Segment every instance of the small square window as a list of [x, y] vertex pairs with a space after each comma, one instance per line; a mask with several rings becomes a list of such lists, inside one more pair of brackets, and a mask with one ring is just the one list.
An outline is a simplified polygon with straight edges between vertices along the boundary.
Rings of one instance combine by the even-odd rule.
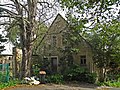
[[86, 65], [86, 56], [84, 55], [82, 56], [80, 56], [80, 64], [82, 65]]

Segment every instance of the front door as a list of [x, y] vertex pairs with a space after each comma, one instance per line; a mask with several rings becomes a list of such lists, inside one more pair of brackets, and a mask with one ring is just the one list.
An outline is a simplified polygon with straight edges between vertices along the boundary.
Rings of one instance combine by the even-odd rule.
[[56, 57], [51, 57], [51, 69], [53, 73], [57, 73], [58, 67], [58, 58]]

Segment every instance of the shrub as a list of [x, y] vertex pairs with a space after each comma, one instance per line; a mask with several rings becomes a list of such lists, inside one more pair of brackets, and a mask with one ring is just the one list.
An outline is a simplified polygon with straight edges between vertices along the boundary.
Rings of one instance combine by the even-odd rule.
[[64, 82], [63, 77], [63, 75], [57, 74], [53, 75], [47, 76], [47, 82], [52, 83], [58, 84], [62, 84]]
[[97, 75], [96, 73], [88, 73], [86, 76], [87, 80], [88, 78], [87, 82], [90, 83], [95, 83]]
[[111, 81], [106, 81], [108, 82], [98, 82], [97, 85], [101, 86], [105, 86], [116, 87], [120, 87], [120, 82], [119, 81], [115, 82]]
[[64, 80], [69, 81], [77, 81], [90, 83], [94, 83], [96, 80], [96, 74], [94, 73], [90, 73], [87, 68], [84, 68], [77, 65], [74, 65], [72, 66], [67, 70], [66, 71], [63, 75]]
[[120, 77], [120, 68], [116, 68], [114, 69], [110, 69], [107, 73], [107, 80], [112, 81], [118, 81]]
[[39, 76], [40, 66], [39, 64], [36, 64], [32, 66], [33, 74], [33, 75], [38, 76]]
[[9, 73], [2, 71], [4, 72], [0, 72], [0, 82], [4, 82], [4, 83], [9, 81], [10, 78]]
[[5, 83], [1, 82], [0, 83], [0, 89], [7, 88], [5, 87], [15, 86], [21, 82], [17, 80], [12, 80], [10, 81]]

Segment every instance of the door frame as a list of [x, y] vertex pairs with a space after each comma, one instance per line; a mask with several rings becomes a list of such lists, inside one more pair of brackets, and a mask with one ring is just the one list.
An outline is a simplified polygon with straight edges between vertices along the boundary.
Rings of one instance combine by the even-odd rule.
[[51, 69], [53, 72], [52, 65], [52, 58], [56, 58], [57, 62], [57, 68], [56, 66], [57, 70], [57, 71], [52, 73], [57, 73], [58, 72], [58, 62], [59, 64], [58, 60], [58, 56], [52, 56], [50, 57], [51, 63]]

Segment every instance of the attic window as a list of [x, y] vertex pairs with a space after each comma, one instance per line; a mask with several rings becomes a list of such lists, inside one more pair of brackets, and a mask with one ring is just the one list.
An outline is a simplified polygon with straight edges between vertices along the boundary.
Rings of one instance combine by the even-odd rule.
[[57, 38], [58, 37], [54, 36], [52, 38], [52, 43], [53, 47], [56, 47]]
[[86, 55], [82, 55], [81, 57], [80, 55], [80, 65], [86, 65]]

